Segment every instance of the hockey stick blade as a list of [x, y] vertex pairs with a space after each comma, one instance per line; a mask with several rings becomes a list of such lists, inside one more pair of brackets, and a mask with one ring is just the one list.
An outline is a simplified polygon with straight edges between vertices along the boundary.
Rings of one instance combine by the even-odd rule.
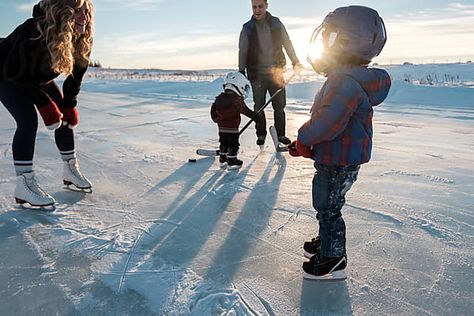
[[288, 147], [284, 146], [278, 146], [276, 149], [277, 152], [287, 152], [289, 151]]
[[274, 126], [270, 126], [269, 128], [269, 132], [271, 136], [276, 152], [284, 152], [289, 151], [288, 147], [280, 144], [278, 140], [276, 129]]
[[219, 149], [208, 150], [206, 149], [197, 149], [196, 152], [197, 155], [206, 156], [218, 156], [219, 154]]

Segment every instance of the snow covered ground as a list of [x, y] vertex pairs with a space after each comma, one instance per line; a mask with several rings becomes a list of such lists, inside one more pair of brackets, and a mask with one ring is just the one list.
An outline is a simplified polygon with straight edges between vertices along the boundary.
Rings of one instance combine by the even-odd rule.
[[[53, 134], [41, 125], [37, 138], [35, 165], [40, 184], [56, 198], [58, 205], [54, 212], [25, 210], [15, 205], [13, 195], [15, 180], [12, 163], [11, 141], [16, 126], [4, 107], [0, 108], [0, 315], [369, 315], [473, 315], [474, 287], [474, 65], [470, 64], [386, 66], [394, 80], [389, 99], [376, 109], [373, 160], [361, 168], [359, 179], [348, 194], [344, 214], [347, 226], [348, 252], [348, 280], [341, 282], [306, 281], [302, 277], [302, 243], [315, 236], [317, 228], [311, 203], [311, 182], [314, 170], [311, 160], [275, 154], [269, 141], [263, 152], [256, 146], [253, 126], [241, 136], [241, 156], [245, 166], [238, 172], [221, 170], [214, 158], [197, 157], [194, 153], [197, 148], [217, 148], [217, 131], [209, 116], [209, 105], [221, 89], [221, 71], [192, 73], [90, 69], [80, 96], [81, 123], [77, 130], [78, 155], [84, 172], [94, 183], [94, 193], [89, 195], [63, 190], [61, 183], [61, 162], [53, 141]], [[288, 135], [294, 138], [299, 126], [307, 119], [313, 96], [324, 80], [309, 71], [288, 86]], [[188, 163], [188, 158], [198, 158], [197, 163]], [[273, 111], [266, 110], [270, 122]]]

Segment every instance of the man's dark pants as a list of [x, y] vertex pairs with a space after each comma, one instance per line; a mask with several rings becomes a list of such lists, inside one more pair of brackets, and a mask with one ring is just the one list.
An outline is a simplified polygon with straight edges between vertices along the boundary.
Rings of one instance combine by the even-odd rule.
[[[253, 110], [257, 111], [263, 107], [266, 102], [266, 95], [268, 91], [271, 97], [280, 89], [283, 89], [274, 98], [272, 101], [272, 105], [274, 110], [274, 125], [277, 131], [278, 136], [285, 136], [286, 131], [285, 130], [286, 120], [285, 111], [284, 111], [286, 104], [286, 95], [283, 72], [279, 72], [272, 74], [259, 74], [250, 79], [252, 85], [253, 97], [255, 105]], [[257, 136], [266, 136], [266, 120], [264, 110], [259, 114], [260, 118], [256, 123], [256, 132]]]

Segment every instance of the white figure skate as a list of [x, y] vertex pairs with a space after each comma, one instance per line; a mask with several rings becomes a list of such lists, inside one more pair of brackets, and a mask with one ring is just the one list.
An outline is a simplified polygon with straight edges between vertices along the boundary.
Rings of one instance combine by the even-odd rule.
[[51, 206], [55, 204], [55, 199], [42, 189], [41, 189], [36, 181], [35, 174], [32, 170], [32, 172], [25, 173], [17, 177], [17, 181], [15, 189], [15, 194], [16, 202], [23, 205], [26, 203], [34, 207], [42, 207]]
[[63, 182], [69, 190], [78, 191], [88, 193], [92, 193], [92, 185], [90, 181], [84, 176], [80, 170], [79, 165], [77, 159], [71, 159], [64, 162], [63, 177]]

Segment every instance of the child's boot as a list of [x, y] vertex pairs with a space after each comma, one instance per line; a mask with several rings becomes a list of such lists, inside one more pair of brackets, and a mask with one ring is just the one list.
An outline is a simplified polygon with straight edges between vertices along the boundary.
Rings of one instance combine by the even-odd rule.
[[318, 236], [309, 241], [305, 242], [303, 247], [304, 251], [304, 255], [306, 258], [310, 258], [316, 255], [319, 255], [321, 248], [321, 244], [320, 237]]
[[347, 278], [345, 269], [347, 264], [347, 256], [335, 257], [326, 257], [321, 254], [311, 257], [309, 262], [303, 262], [303, 269], [304, 271], [303, 276], [305, 279], [320, 280], [343, 280]]
[[228, 146], [222, 145], [220, 145], [219, 152], [219, 159], [220, 167], [222, 168], [226, 168], [227, 166], [228, 150]]
[[228, 163], [227, 154], [228, 153], [220, 153], [219, 158], [220, 167], [222, 168], [226, 168]]
[[238, 148], [239, 147], [230, 147], [228, 153], [227, 159], [228, 169], [230, 170], [234, 169], [238, 169], [242, 166], [243, 162], [237, 158]]

